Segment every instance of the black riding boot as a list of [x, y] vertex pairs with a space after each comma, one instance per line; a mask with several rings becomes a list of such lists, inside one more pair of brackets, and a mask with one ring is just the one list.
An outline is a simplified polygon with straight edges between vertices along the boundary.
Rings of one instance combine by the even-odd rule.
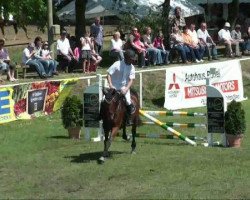
[[132, 125], [133, 124], [132, 119], [132, 115], [135, 111], [135, 108], [133, 104], [129, 104], [131, 105], [127, 105], [127, 125]]

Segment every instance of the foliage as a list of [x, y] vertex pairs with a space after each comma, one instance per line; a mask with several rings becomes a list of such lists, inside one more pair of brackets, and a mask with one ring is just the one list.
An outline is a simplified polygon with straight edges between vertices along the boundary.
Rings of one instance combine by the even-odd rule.
[[227, 110], [225, 114], [225, 130], [227, 134], [237, 135], [242, 134], [244, 133], [246, 129], [245, 112], [242, 106], [241, 102], [236, 102], [234, 99], [228, 106]]
[[82, 104], [80, 99], [75, 95], [71, 96], [70, 96], [65, 99], [61, 112], [61, 116], [64, 128], [66, 129], [69, 128], [73, 128], [79, 126], [83, 126], [83, 104]]
[[47, 22], [47, 0], [25, 0], [19, 1], [13, 0], [9, 0], [7, 1], [1, 1], [0, 3], [0, 7], [2, 7], [4, 12], [3, 11], [3, 15], [6, 17], [10, 15], [8, 14], [12, 14], [14, 18], [17, 22], [19, 26], [25, 26], [29, 24], [36, 24], [40, 30], [44, 30], [44, 28]]

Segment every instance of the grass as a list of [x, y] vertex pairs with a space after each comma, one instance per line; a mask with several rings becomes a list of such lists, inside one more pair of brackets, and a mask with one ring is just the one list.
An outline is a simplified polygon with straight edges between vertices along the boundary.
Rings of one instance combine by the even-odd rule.
[[[198, 147], [193, 147], [180, 140], [137, 139], [137, 155], [130, 155], [130, 143], [125, 142], [120, 138], [116, 138], [111, 147], [111, 158], [103, 165], [98, 165], [96, 161], [101, 155], [103, 148], [103, 143], [88, 142], [83, 139], [79, 140], [69, 140], [66, 131], [62, 125], [59, 111], [49, 116], [37, 118], [33, 120], [22, 120], [0, 125], [0, 199], [7, 199], [138, 199], [248, 199], [250, 195], [250, 176], [249, 172], [250, 164], [250, 122], [250, 100], [242, 102], [246, 112], [247, 128], [241, 149], [223, 148], [204, 148], [199, 141]], [[164, 78], [164, 73], [157, 72], [144, 75], [144, 107], [151, 109], [158, 109], [162, 108], [164, 92], [162, 85]], [[249, 61], [243, 61], [242, 65], [244, 82], [245, 95], [250, 97], [250, 75]], [[166, 133], [161, 128], [154, 126], [140, 126], [137, 131], [141, 133]], [[187, 135], [207, 136], [204, 129], [176, 129]], [[161, 117], [161, 121], [190, 121], [201, 123], [206, 119], [183, 118]], [[82, 96], [84, 84], [80, 82], [71, 93]], [[192, 109], [192, 111], [202, 112], [205, 108]], [[97, 130], [92, 130], [92, 136], [96, 135]], [[82, 139], [84, 136], [84, 129], [82, 129]], [[134, 86], [138, 88], [138, 81]], [[153, 85], [151, 80], [155, 80]]]
[[[27, 199], [41, 198], [50, 199], [72, 198], [83, 199], [116, 199], [120, 198], [131, 199], [158, 199], [162, 198], [195, 199], [226, 199], [230, 198], [243, 199], [249, 198], [250, 176], [249, 172], [250, 162], [250, 140], [249, 133], [250, 127], [248, 122], [246, 133], [244, 137], [242, 148], [238, 149], [220, 148], [205, 148], [201, 146], [193, 147], [179, 140], [137, 139], [137, 155], [130, 155], [130, 144], [117, 137], [111, 148], [112, 158], [101, 166], [96, 163], [103, 149], [103, 144], [67, 139], [67, 134], [61, 125], [60, 113], [56, 113], [50, 116], [38, 118], [30, 121], [18, 121], [6, 124], [1, 126], [0, 143], [0, 180], [0, 198], [5, 199], [9, 198], [14, 199], [20, 198]], [[248, 120], [250, 117], [250, 101], [245, 101], [244, 105]], [[144, 126], [139, 128], [138, 132], [150, 132], [149, 127]], [[156, 132], [162, 130], [150, 127]]]

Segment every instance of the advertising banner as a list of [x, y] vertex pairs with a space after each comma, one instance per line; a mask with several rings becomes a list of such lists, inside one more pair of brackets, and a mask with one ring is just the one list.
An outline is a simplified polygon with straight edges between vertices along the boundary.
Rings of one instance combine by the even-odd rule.
[[197, 65], [168, 68], [166, 69], [165, 92], [165, 102], [164, 107], [170, 110], [174, 110], [178, 109], [199, 107], [206, 106], [206, 80], [209, 79], [210, 84], [214, 86], [222, 92], [225, 97], [225, 101], [229, 102], [233, 100], [240, 101], [245, 100], [244, 96], [242, 76], [240, 61], [236, 60], [231, 60], [231, 61], [203, 64]]
[[1, 124], [19, 119], [30, 119], [36, 117], [50, 114], [57, 110], [61, 107], [64, 100], [69, 94], [74, 85], [77, 83], [78, 79], [67, 79], [69, 80], [57, 81], [50, 81], [36, 82], [24, 84], [17, 85], [10, 87], [0, 88], [0, 124]]

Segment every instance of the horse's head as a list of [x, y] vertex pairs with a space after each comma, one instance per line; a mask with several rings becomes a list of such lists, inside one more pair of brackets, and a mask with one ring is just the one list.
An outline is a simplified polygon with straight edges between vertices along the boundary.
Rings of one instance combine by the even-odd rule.
[[126, 107], [125, 98], [123, 94], [119, 91], [116, 90], [112, 88], [108, 89], [109, 88], [103, 88], [103, 93], [105, 97], [101, 105], [100, 117], [104, 120], [111, 120], [111, 121], [117, 118], [120, 113], [125, 113]]

